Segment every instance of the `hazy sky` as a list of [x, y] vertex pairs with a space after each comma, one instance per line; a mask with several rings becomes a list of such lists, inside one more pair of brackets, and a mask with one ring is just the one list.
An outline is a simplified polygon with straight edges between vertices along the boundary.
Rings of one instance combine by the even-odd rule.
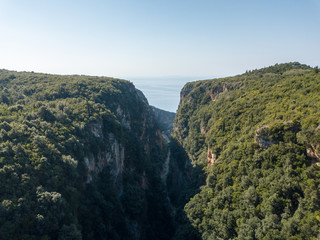
[[0, 68], [51, 73], [101, 75], [128, 79], [152, 77], [175, 77], [202, 78], [233, 75], [252, 69], [290, 61], [297, 61], [313, 66], [320, 65], [320, 0], [119, 0], [0, 0]]

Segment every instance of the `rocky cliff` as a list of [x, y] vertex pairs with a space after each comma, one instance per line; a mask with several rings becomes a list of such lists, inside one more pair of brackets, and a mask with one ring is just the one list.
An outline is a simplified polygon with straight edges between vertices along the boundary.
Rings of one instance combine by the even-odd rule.
[[159, 109], [155, 107], [151, 106], [151, 108], [158, 122], [160, 127], [162, 130], [163, 131], [167, 133], [167, 135], [171, 133], [173, 128], [173, 122], [175, 117], [175, 113], [174, 113]]

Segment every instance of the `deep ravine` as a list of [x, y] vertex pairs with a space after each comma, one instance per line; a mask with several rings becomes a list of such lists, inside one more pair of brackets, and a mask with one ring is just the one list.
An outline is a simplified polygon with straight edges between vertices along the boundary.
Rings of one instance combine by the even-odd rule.
[[103, 239], [163, 240], [234, 239], [317, 239], [320, 235], [320, 112], [320, 76], [318, 69], [294, 62], [251, 71], [232, 77], [187, 83], [180, 92], [181, 100], [176, 114], [152, 107], [142, 93], [130, 82], [118, 79], [74, 75], [68, 76], [0, 70], [0, 239]]

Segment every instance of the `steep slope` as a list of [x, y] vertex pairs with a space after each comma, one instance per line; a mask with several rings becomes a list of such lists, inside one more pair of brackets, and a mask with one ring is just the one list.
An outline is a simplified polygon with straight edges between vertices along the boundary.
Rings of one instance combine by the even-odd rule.
[[167, 157], [168, 145], [163, 143], [161, 132], [152, 110], [141, 92], [135, 89], [134, 85], [124, 80], [99, 77], [77, 76], [64, 76], [0, 70], [0, 239], [170, 239], [174, 230], [170, 204], [166, 192], [165, 184], [161, 178], [162, 167]]
[[159, 124], [162, 131], [169, 133], [172, 131], [173, 127], [173, 122], [175, 117], [175, 113], [170, 112], [151, 106], [152, 110], [153, 111], [156, 118]]
[[313, 68], [297, 63], [287, 63], [252, 71], [233, 77], [188, 83], [181, 91], [181, 99], [174, 125], [174, 135], [192, 160], [194, 166], [202, 167], [206, 173], [206, 182], [201, 189], [185, 206], [185, 212], [191, 224], [199, 233], [200, 239], [318, 239], [320, 226], [320, 150], [320, 75], [317, 68]]

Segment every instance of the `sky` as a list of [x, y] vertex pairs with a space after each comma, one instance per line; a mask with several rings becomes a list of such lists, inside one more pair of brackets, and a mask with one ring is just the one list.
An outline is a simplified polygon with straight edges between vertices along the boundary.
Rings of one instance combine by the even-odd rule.
[[[21, 71], [30, 71], [61, 74], [82, 74], [114, 77], [130, 80], [138, 87], [142, 85], [150, 103], [165, 109], [174, 111], [177, 107], [180, 89], [186, 81], [235, 75], [250, 70], [284, 62], [297, 61], [313, 66], [320, 65], [320, 0], [169, 0], [21, 0], [0, 0], [0, 68]], [[168, 86], [172, 89], [178, 89], [175, 98], [171, 104], [165, 90]], [[164, 101], [154, 102], [153, 96], [157, 96]]]

